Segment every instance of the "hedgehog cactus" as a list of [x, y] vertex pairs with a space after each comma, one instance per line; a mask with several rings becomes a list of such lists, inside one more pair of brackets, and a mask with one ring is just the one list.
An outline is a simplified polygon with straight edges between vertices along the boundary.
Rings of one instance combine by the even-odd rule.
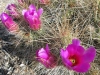
[[[14, 46], [17, 50], [15, 52], [15, 56], [18, 50], [19, 56], [20, 57], [21, 55], [23, 59], [23, 56], [25, 60], [29, 60], [29, 62], [33, 62], [37, 64], [39, 64], [34, 67], [33, 66], [33, 70], [36, 70], [36, 72], [41, 72], [41, 70], [45, 70], [47, 72], [53, 72], [51, 74], [55, 75], [59, 75], [63, 74], [66, 75], [66, 72], [71, 72], [69, 71], [72, 70], [80, 73], [89, 71], [91, 64], [90, 64], [94, 59], [96, 55], [96, 49], [92, 46], [90, 46], [86, 51], [84, 48], [80, 43], [81, 41], [83, 45], [84, 39], [87, 43], [87, 41], [91, 42], [88, 38], [92, 37], [91, 36], [88, 31], [89, 31], [88, 26], [89, 24], [86, 23], [91, 23], [87, 16], [88, 13], [85, 9], [85, 13], [83, 16], [82, 14], [84, 13], [83, 6], [80, 11], [80, 9], [76, 10], [70, 9], [71, 4], [73, 5], [73, 3], [67, 4], [69, 5], [67, 7], [66, 4], [66, 0], [58, 0], [60, 1], [54, 0], [50, 2], [50, 0], [17, 0], [19, 4], [18, 8], [17, 5], [13, 4], [8, 5], [7, 10], [9, 11], [5, 13], [3, 13], [0, 15], [0, 19], [3, 24], [9, 32], [13, 33], [18, 32], [17, 35], [15, 33], [14, 38], [16, 40], [11, 39], [11, 41], [15, 41]], [[62, 73], [64, 71], [64, 73], [63, 73], [58, 74], [60, 69]], [[45, 49], [43, 47], [46, 43], [47, 44]], [[11, 49], [10, 51], [13, 49], [10, 48], [8, 48], [8, 51]], [[65, 68], [63, 68], [63, 64], [65, 65], [66, 68]], [[66, 50], [62, 48], [66, 46]], [[40, 65], [44, 65], [46, 68], [45, 68]], [[21, 11], [21, 13], [19, 16], [19, 11]], [[47, 67], [47, 69], [53, 69], [51, 70], [46, 70]], [[71, 42], [72, 40], [72, 44], [68, 44]], [[66, 70], [67, 67], [70, 70], [67, 70]], [[56, 69], [59, 70], [59, 71], [56, 72]], [[49, 3], [50, 3], [50, 5], [46, 5]], [[76, 6], [75, 6], [75, 9], [78, 7]], [[50, 44], [49, 48], [48, 46], [48, 44]], [[87, 24], [86, 28], [85, 25], [85, 24]], [[73, 39], [73, 38], [77, 38], [78, 39]], [[58, 63], [61, 61], [62, 63]], [[76, 23], [80, 22], [79, 23], [79, 24]], [[48, 75], [49, 75], [49, 73], [47, 73]], [[41, 17], [42, 15], [42, 19]], [[87, 35], [88, 33], [88, 37]]]

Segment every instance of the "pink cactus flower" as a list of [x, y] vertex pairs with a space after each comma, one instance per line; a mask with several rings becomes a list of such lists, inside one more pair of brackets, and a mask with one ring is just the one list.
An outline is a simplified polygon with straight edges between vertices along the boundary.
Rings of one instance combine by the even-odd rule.
[[41, 22], [40, 17], [43, 12], [43, 9], [41, 8], [38, 10], [37, 11], [35, 6], [31, 4], [32, 5], [30, 5], [28, 10], [24, 9], [22, 12], [22, 14], [23, 14], [26, 21], [27, 22], [28, 22], [31, 29], [35, 30], [39, 30], [41, 26]]
[[2, 22], [5, 26], [10, 32], [14, 32], [19, 30], [19, 27], [18, 26], [8, 14], [4, 13], [2, 13], [0, 17]]
[[48, 45], [47, 43], [46, 48], [42, 48], [36, 52], [36, 56], [38, 61], [42, 63], [46, 68], [52, 68], [56, 66], [57, 62], [57, 58], [51, 53], [49, 49]]
[[80, 40], [76, 39], [73, 39], [72, 42], [72, 44], [68, 45], [66, 49], [65, 50], [63, 49], [62, 48], [60, 54], [63, 62], [65, 66], [71, 70], [73, 70], [77, 72], [87, 72], [90, 68], [90, 61], [91, 63], [94, 59], [96, 55], [96, 51], [94, 47], [90, 46], [86, 51], [80, 44]]
[[17, 6], [15, 4], [11, 4], [7, 6], [8, 12], [9, 10], [9, 15], [10, 15], [14, 18], [19, 18], [19, 12], [17, 10]]
[[50, 0], [39, 0], [42, 4], [46, 4], [50, 3]]

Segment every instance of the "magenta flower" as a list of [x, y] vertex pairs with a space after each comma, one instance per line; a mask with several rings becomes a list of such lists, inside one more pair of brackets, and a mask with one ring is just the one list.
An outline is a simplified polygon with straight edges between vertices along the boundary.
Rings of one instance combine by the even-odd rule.
[[24, 9], [22, 12], [22, 14], [23, 14], [25, 19], [29, 24], [30, 28], [34, 30], [39, 30], [41, 26], [41, 22], [40, 17], [43, 12], [43, 9], [41, 8], [38, 10], [37, 11], [35, 6], [31, 4], [32, 5], [30, 5], [28, 10]]
[[46, 68], [52, 68], [56, 66], [57, 62], [57, 58], [51, 53], [50, 52], [48, 45], [47, 43], [45, 50], [44, 48], [42, 48], [36, 52], [36, 56], [38, 61], [42, 63]]
[[9, 31], [12, 32], [18, 31], [19, 27], [18, 26], [8, 14], [4, 13], [2, 13], [0, 17], [2, 22]]
[[51, 0], [38, 0], [43, 4], [48, 4], [50, 1]]
[[63, 62], [66, 67], [72, 70], [75, 70], [77, 72], [87, 72], [90, 68], [90, 61], [91, 63], [94, 59], [96, 55], [96, 51], [94, 47], [90, 46], [92, 47], [89, 47], [86, 51], [80, 44], [80, 40], [76, 39], [73, 39], [72, 42], [72, 44], [68, 45], [66, 49], [65, 50], [63, 49], [62, 48], [60, 54]]
[[9, 12], [9, 13], [12, 17], [17, 18], [19, 17], [19, 14], [17, 10], [17, 6], [15, 4], [11, 4], [7, 6], [7, 8]]

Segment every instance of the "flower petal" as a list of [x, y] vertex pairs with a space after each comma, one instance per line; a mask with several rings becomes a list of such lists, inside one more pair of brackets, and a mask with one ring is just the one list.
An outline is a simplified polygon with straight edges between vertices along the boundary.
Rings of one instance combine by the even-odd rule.
[[90, 68], [90, 64], [88, 63], [82, 63], [78, 65], [73, 67], [73, 71], [74, 70], [77, 72], [87, 72]]
[[77, 46], [81, 45], [80, 44], [80, 40], [78, 39], [74, 39], [72, 40], [72, 44], [73, 44]]
[[38, 55], [40, 58], [47, 59], [48, 57], [48, 55], [45, 49], [43, 48], [42, 48], [38, 51]]
[[36, 7], [32, 4], [29, 6], [29, 10], [34, 11], [36, 11]]
[[53, 55], [51, 56], [50, 56], [47, 62], [48, 64], [47, 68], [52, 68], [56, 66], [57, 64], [57, 58]]
[[50, 50], [48, 44], [46, 44], [46, 48], [45, 49], [47, 53], [50, 53]]
[[68, 59], [68, 51], [63, 49], [61, 49], [60, 56], [61, 56], [66, 59], [67, 57]]
[[27, 11], [25, 8], [22, 12], [22, 15], [24, 15]]
[[72, 44], [71, 44], [67, 46], [66, 50], [68, 50], [68, 53], [71, 55], [69, 56], [73, 56], [76, 52], [77, 50], [77, 46], [76, 46]]
[[85, 50], [82, 46], [78, 46], [77, 49], [78, 54], [82, 55], [85, 51]]
[[68, 59], [69, 55], [67, 50], [61, 49], [60, 55], [64, 64], [67, 68], [72, 69], [71, 66], [72, 66], [72, 62]]
[[64, 64], [68, 69], [72, 69], [72, 63], [69, 59], [61, 57], [62, 59], [62, 61]]
[[37, 12], [39, 17], [40, 17], [43, 12], [43, 9], [41, 7]]
[[7, 6], [7, 9], [10, 10], [16, 9], [16, 5], [15, 4], [11, 4]]
[[1, 16], [2, 23], [7, 27], [7, 29], [11, 28], [13, 24], [14, 26], [15, 24], [13, 20], [8, 14], [4, 13], [2, 13]]
[[71, 61], [68, 59], [63, 59], [63, 62], [68, 69], [72, 69], [72, 65], [73, 65]]
[[96, 55], [96, 51], [94, 47], [91, 46], [91, 47], [86, 50], [83, 56], [83, 61], [88, 62], [92, 62], [94, 59]]
[[2, 12], [1, 17], [3, 23], [7, 20], [9, 16], [5, 13], [3, 13]]

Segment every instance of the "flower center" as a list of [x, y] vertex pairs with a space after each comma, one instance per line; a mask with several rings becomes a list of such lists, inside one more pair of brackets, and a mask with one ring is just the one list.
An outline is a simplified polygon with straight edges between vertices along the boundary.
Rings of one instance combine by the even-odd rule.
[[71, 59], [69, 60], [73, 63], [71, 64], [74, 64], [76, 63], [75, 59]]

